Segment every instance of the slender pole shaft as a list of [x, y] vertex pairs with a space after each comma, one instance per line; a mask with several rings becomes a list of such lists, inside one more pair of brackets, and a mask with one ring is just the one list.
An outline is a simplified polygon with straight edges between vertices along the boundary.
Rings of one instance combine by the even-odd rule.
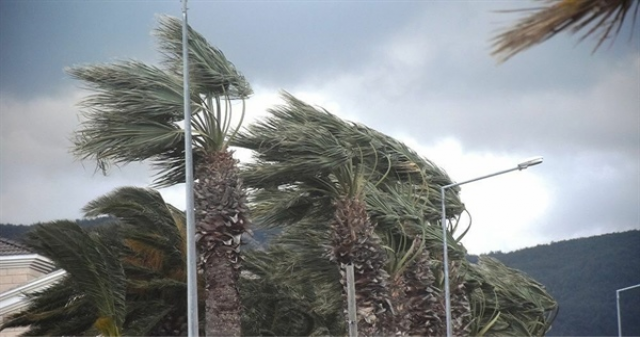
[[618, 331], [618, 336], [622, 338], [622, 322], [621, 318], [620, 299], [620, 292], [632, 289], [639, 288], [640, 288], [640, 284], [636, 284], [638, 285], [635, 285], [616, 290], [616, 301], [617, 311]]
[[441, 189], [442, 222], [441, 220], [443, 239], [443, 257], [444, 275], [445, 297], [446, 325], [447, 337], [452, 337], [451, 322], [450, 290], [449, 283], [449, 275], [448, 256], [448, 252], [446, 210], [446, 203], [445, 192], [446, 188], [444, 185]]
[[616, 293], [616, 301], [617, 313], [618, 333], [618, 337], [622, 337], [622, 329], [621, 320], [620, 303], [620, 299], [619, 290], [617, 290]]
[[357, 321], [356, 308], [355, 285], [355, 279], [353, 265], [351, 263], [346, 266], [347, 282], [347, 290], [348, 312], [348, 323], [349, 337], [357, 337]]
[[444, 274], [445, 296], [446, 328], [447, 332], [447, 337], [452, 337], [451, 310], [451, 302], [449, 280], [448, 248], [447, 226], [446, 213], [446, 203], [445, 190], [454, 187], [469, 183], [496, 176], [517, 170], [527, 169], [519, 165], [519, 166], [480, 177], [461, 182], [454, 183], [447, 185], [441, 187], [441, 196], [442, 204], [441, 202], [442, 209], [441, 213], [442, 217], [441, 226], [442, 224], [443, 246], [443, 260]]
[[186, 194], [186, 239], [187, 261], [187, 279], [188, 337], [199, 337], [198, 316], [197, 280], [195, 236], [194, 195], [193, 191], [194, 187], [192, 151], [191, 114], [190, 103], [188, 45], [187, 0], [182, 0], [183, 5], [182, 9], [183, 15], [183, 30], [182, 34], [184, 91], [184, 118], [185, 140], [185, 172]]

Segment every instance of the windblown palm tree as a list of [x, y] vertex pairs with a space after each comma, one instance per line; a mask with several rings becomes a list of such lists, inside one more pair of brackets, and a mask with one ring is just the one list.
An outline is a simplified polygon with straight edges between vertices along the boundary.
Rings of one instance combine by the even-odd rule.
[[241, 235], [246, 231], [248, 219], [244, 193], [238, 174], [237, 162], [228, 146], [237, 129], [233, 124], [233, 101], [239, 100], [241, 105], [240, 122], [244, 113], [244, 101], [251, 93], [251, 88], [245, 79], [225, 57], [221, 51], [211, 46], [201, 35], [189, 28], [189, 56], [192, 122], [183, 122], [183, 103], [181, 22], [176, 18], [162, 17], [156, 31], [165, 60], [161, 68], [134, 61], [117, 62], [112, 64], [75, 67], [68, 70], [69, 75], [82, 81], [94, 92], [81, 103], [82, 111], [86, 119], [76, 134], [74, 153], [78, 158], [95, 160], [101, 170], [106, 171], [110, 164], [149, 160], [158, 170], [154, 184], [160, 188], [184, 182], [184, 124], [191, 124], [193, 131], [195, 213], [200, 265], [205, 275], [207, 336], [240, 336], [240, 299], [237, 285], [241, 261], [239, 250]]
[[185, 319], [180, 317], [186, 314], [186, 291], [184, 265], [184, 218], [182, 213], [164, 202], [158, 192], [152, 190], [124, 187], [91, 202], [85, 207], [86, 217], [109, 215], [113, 220], [95, 229], [87, 230], [70, 221], [60, 221], [41, 224], [28, 234], [27, 244], [40, 254], [52, 259], [58, 267], [65, 270], [67, 274], [61, 282], [33, 295], [29, 308], [12, 316], [3, 328], [25, 326], [31, 327], [24, 336], [90, 336], [98, 334], [106, 336], [179, 335]]
[[[302, 308], [324, 317], [313, 320], [328, 320], [327, 315], [343, 315], [344, 303], [339, 301], [345, 287], [335, 284], [340, 277], [338, 268], [327, 266], [351, 235], [338, 232], [337, 221], [350, 220], [341, 216], [367, 218], [366, 226], [374, 227], [370, 234], [356, 234], [356, 241], [371, 240], [382, 243], [386, 257], [376, 245], [368, 249], [372, 260], [361, 268], [370, 268], [380, 259], [386, 259], [383, 270], [362, 272], [357, 290], [361, 298], [358, 302], [360, 322], [367, 316], [375, 315], [380, 324], [360, 324], [372, 334], [434, 336], [445, 334], [442, 259], [442, 238], [439, 207], [441, 199], [447, 199], [447, 216], [454, 222], [464, 209], [455, 190], [443, 198], [439, 196], [439, 187], [452, 182], [443, 171], [395, 140], [367, 127], [345, 122], [323, 110], [312, 107], [285, 93], [286, 105], [270, 110], [271, 114], [265, 121], [251, 126], [235, 140], [235, 144], [255, 151], [256, 163], [247, 165], [243, 177], [248, 187], [256, 189], [252, 201], [252, 210], [259, 225], [281, 227], [282, 233], [267, 252], [279, 256], [289, 253], [292, 258], [279, 260], [286, 269], [288, 278], [287, 285], [303, 290], [303, 278], [312, 278], [314, 285], [324, 287], [318, 294], [305, 293], [305, 297], [323, 295], [325, 304], [313, 299], [301, 302]], [[553, 301], [544, 291], [525, 279], [521, 279], [522, 287], [504, 284], [504, 290], [493, 289], [492, 282], [483, 278], [484, 273], [467, 262], [465, 250], [460, 243], [461, 236], [453, 238], [457, 224], [451, 223], [448, 243], [451, 263], [452, 307], [454, 335], [478, 335], [489, 330], [501, 335], [494, 327], [499, 317], [488, 313], [481, 294], [493, 294], [500, 303], [495, 307], [504, 313], [518, 304], [502, 306], [516, 297], [531, 303], [539, 313], [529, 315], [527, 320], [517, 308], [511, 315], [544, 326], [529, 334], [543, 335], [549, 326], [546, 311], [535, 298], [540, 295]], [[350, 206], [340, 200], [355, 197], [366, 202], [362, 213], [362, 205]], [[261, 274], [264, 270], [249, 268], [263, 282], [271, 282], [275, 277]], [[390, 302], [379, 310], [375, 304], [379, 296], [388, 297]], [[348, 188], [358, 188], [365, 196], [344, 194]], [[535, 293], [524, 296], [517, 293], [532, 286]], [[335, 336], [344, 335], [344, 329], [328, 333]], [[354, 179], [363, 182], [351, 187]], [[339, 210], [340, 206], [359, 209]]]
[[598, 49], [604, 41], [617, 35], [620, 31], [625, 20], [632, 16], [634, 27], [640, 7], [640, 0], [543, 0], [545, 6], [524, 10], [532, 13], [516, 23], [516, 25], [506, 30], [495, 37], [493, 55], [497, 56], [501, 62], [528, 48], [545, 41], [560, 32], [568, 30], [572, 33], [587, 30], [580, 40], [592, 35], [598, 35], [598, 41], [594, 49]]
[[[332, 251], [328, 257], [339, 266], [346, 295], [346, 265], [353, 264], [355, 273], [356, 299], [358, 307], [358, 326], [361, 334], [367, 336], [384, 335], [389, 326], [385, 321], [389, 307], [386, 283], [388, 275], [383, 268], [386, 260], [386, 255], [369, 219], [366, 210], [364, 186], [365, 182], [363, 165], [359, 159], [357, 145], [350, 145], [351, 139], [346, 136], [337, 137], [331, 134], [330, 127], [314, 124], [303, 127], [280, 124], [277, 128], [278, 140], [261, 140], [266, 136], [258, 134], [256, 130], [271, 126], [251, 127], [246, 134], [240, 134], [238, 144], [243, 146], [244, 141], [261, 145], [257, 150], [260, 156], [268, 160], [269, 156], [259, 153], [267, 148], [289, 156], [271, 164], [250, 165], [248, 184], [253, 188], [272, 189], [282, 186], [289, 187], [283, 191], [300, 199], [311, 199], [310, 203], [314, 204], [313, 197], [317, 197], [323, 204], [317, 206], [318, 212], [326, 216], [330, 216], [328, 226], [331, 236]], [[306, 110], [306, 105], [289, 96], [287, 101], [290, 105], [279, 109], [283, 115], [295, 115], [297, 110]], [[291, 219], [289, 209], [276, 209], [270, 218], [281, 220], [286, 226], [297, 222], [295, 216]], [[319, 228], [328, 220], [318, 220]], [[307, 142], [299, 141], [302, 136]]]
[[[114, 247], [104, 230], [96, 231], [106, 237], [97, 237], [95, 233], [91, 234], [84, 231], [76, 223], [69, 221], [57, 221], [49, 223], [38, 224], [28, 236], [26, 244], [41, 254], [53, 260], [56, 265], [67, 272], [67, 277], [61, 282], [48, 289], [48, 293], [35, 293], [35, 302], [25, 311], [9, 317], [3, 328], [25, 326], [32, 326], [25, 336], [36, 336], [83, 335], [85, 331], [93, 326], [95, 332], [104, 336], [121, 336], [126, 315], [125, 298], [126, 282], [123, 268], [117, 257], [118, 247]], [[63, 327], [58, 323], [62, 322], [68, 323]]]
[[[387, 255], [374, 228], [408, 237], [418, 243], [423, 234], [417, 226], [409, 236], [407, 230], [399, 231], [400, 218], [394, 219], [398, 212], [388, 211], [377, 215], [378, 220], [370, 221], [368, 209], [369, 196], [380, 198], [379, 190], [388, 191], [399, 182], [406, 183], [412, 188], [423, 187], [421, 194], [407, 198], [414, 205], [426, 205], [415, 218], [437, 221], [441, 215], [435, 207], [439, 198], [439, 186], [450, 182], [445, 173], [395, 140], [363, 126], [347, 123], [323, 110], [312, 107], [285, 93], [287, 105], [271, 110], [272, 116], [264, 122], [250, 126], [247, 132], [239, 134], [234, 144], [256, 151], [258, 163], [248, 165], [243, 176], [248, 187], [258, 189], [253, 210], [260, 224], [297, 228], [310, 225], [330, 230], [332, 249], [330, 257], [339, 264], [353, 263], [356, 270], [356, 285], [359, 325], [362, 335], [415, 334], [405, 330], [400, 330], [389, 302], [401, 303], [391, 298], [388, 281], [389, 274], [386, 269]], [[463, 208], [455, 192], [448, 198], [452, 215], [458, 214]], [[433, 281], [412, 290], [421, 295]], [[408, 267], [404, 264], [396, 267], [394, 274], [399, 275]], [[403, 258], [408, 263], [414, 263], [415, 257], [413, 253]], [[418, 251], [424, 248], [416, 247], [409, 252]]]

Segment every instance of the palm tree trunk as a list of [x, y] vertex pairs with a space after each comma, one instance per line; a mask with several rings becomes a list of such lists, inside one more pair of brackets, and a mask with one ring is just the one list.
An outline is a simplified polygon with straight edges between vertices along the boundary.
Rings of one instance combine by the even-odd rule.
[[[393, 295], [393, 302], [401, 312], [396, 312], [396, 323], [399, 333], [403, 336], [446, 337], [446, 318], [444, 289], [438, 288], [433, 270], [437, 266], [437, 262], [432, 259], [428, 250], [424, 248], [402, 274], [397, 283], [399, 287], [395, 289], [399, 291]], [[460, 264], [452, 261], [450, 274], [452, 287], [451, 292], [452, 330], [454, 336], [468, 336], [468, 326], [470, 318], [470, 307], [467, 295], [464, 289], [463, 278], [459, 275], [460, 269]], [[414, 242], [423, 242], [415, 238]]]
[[383, 268], [387, 256], [381, 245], [381, 241], [375, 234], [367, 213], [364, 201], [356, 198], [346, 198], [338, 200], [336, 207], [335, 217], [331, 227], [332, 231], [333, 247], [332, 259], [340, 264], [340, 270], [342, 277], [341, 283], [346, 294], [346, 273], [343, 265], [353, 263], [355, 279], [357, 314], [359, 336], [386, 336], [391, 328], [389, 323], [393, 320], [389, 317], [390, 310], [387, 286], [388, 275]]
[[[397, 322], [405, 336], [414, 336], [441, 337], [446, 336], [445, 311], [443, 300], [439, 291], [435, 286], [435, 278], [432, 270], [433, 262], [427, 249], [422, 249], [414, 261], [403, 272], [401, 277], [402, 293], [404, 300], [398, 304], [403, 306], [404, 313], [398, 313], [398, 317], [403, 319]], [[414, 242], [419, 243], [423, 241], [416, 238]], [[409, 319], [404, 318], [407, 315], [411, 315]]]
[[239, 278], [241, 262], [240, 253], [240, 240], [248, 221], [247, 216], [246, 195], [241, 185], [237, 163], [231, 152], [227, 150], [204, 156], [204, 160], [196, 169], [196, 181], [194, 185], [197, 244], [200, 254], [200, 266], [204, 270], [205, 286], [205, 314], [206, 320], [205, 333], [206, 337], [241, 336], [241, 303], [237, 283]]

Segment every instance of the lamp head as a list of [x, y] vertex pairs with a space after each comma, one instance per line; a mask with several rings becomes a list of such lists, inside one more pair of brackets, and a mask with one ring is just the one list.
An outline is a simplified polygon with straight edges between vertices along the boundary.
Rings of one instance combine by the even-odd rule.
[[518, 164], [518, 170], [522, 170], [526, 169], [531, 166], [533, 166], [539, 164], [543, 162], [543, 157], [541, 156], [537, 156], [528, 159]]

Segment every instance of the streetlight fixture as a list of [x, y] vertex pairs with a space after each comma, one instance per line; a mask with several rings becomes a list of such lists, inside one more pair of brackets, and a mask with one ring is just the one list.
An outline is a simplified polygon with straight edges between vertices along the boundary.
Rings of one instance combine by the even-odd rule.
[[441, 221], [443, 238], [444, 274], [445, 296], [446, 325], [447, 333], [447, 337], [452, 337], [451, 322], [451, 306], [450, 297], [449, 276], [448, 253], [446, 218], [446, 207], [445, 190], [450, 188], [496, 176], [517, 170], [524, 170], [532, 166], [539, 164], [543, 162], [543, 157], [539, 156], [537, 157], [533, 157], [519, 163], [516, 167], [494, 173], [469, 180], [461, 182], [449, 184], [450, 185], [441, 186], [441, 190], [442, 223]]
[[620, 292], [640, 287], [640, 283], [636, 285], [627, 287], [616, 290], [616, 301], [617, 311], [618, 331], [618, 337], [622, 337], [622, 325], [621, 320], [620, 299]]

